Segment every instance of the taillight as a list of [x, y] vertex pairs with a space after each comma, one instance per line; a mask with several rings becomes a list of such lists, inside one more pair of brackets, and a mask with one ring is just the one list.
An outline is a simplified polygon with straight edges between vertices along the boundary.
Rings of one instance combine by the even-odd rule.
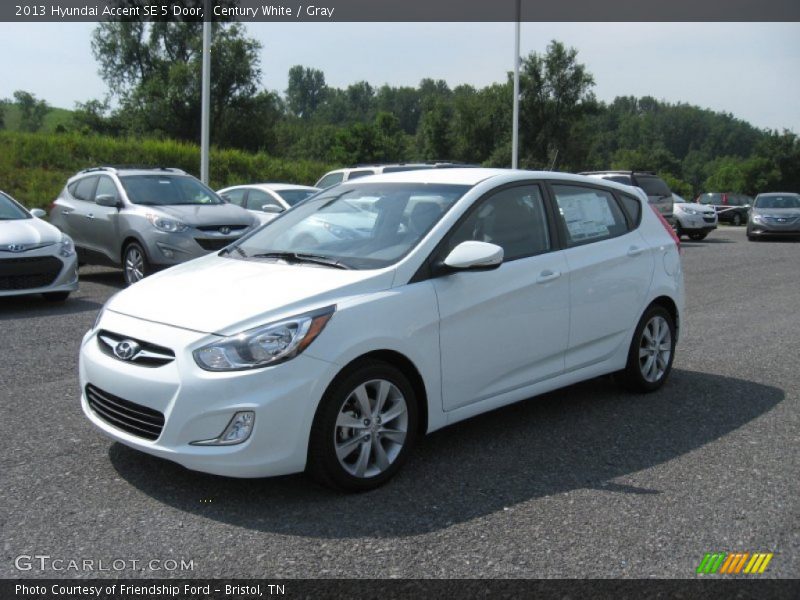
[[728, 203], [728, 196], [727, 194], [723, 194], [722, 200], [722, 204], [725, 205], [729, 204]]
[[675, 243], [679, 253], [682, 253], [680, 239], [677, 235], [673, 228], [669, 223], [657, 209], [653, 206], [651, 206], [654, 212], [664, 227], [668, 232], [672, 238]]

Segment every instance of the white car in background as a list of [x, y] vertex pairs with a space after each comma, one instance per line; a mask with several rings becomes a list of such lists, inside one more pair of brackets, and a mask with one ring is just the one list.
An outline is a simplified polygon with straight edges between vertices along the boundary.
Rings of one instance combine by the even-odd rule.
[[718, 216], [714, 207], [693, 202], [688, 202], [680, 196], [673, 193], [673, 214], [675, 221], [675, 230], [678, 237], [686, 236], [691, 240], [698, 241], [703, 239], [718, 226]]
[[72, 239], [52, 225], [40, 219], [47, 213], [40, 209], [29, 211], [7, 194], [0, 192], [0, 297], [41, 293], [49, 301], [65, 301], [71, 292], [78, 290], [77, 257]]
[[217, 192], [222, 198], [230, 203], [244, 208], [250, 211], [257, 217], [261, 224], [271, 221], [279, 214], [318, 192], [321, 188], [283, 183], [261, 183], [227, 187]]
[[[387, 482], [408, 458], [417, 437], [470, 417], [571, 384], [613, 372], [626, 388], [647, 393], [661, 388], [671, 371], [684, 305], [684, 289], [678, 242], [670, 225], [651, 209], [645, 193], [628, 186], [564, 173], [474, 168], [410, 171], [361, 179], [325, 190], [219, 252], [153, 275], [110, 298], [81, 343], [79, 370], [83, 413], [103, 433], [126, 445], [200, 471], [235, 477], [262, 477], [306, 471], [323, 484], [349, 491], [365, 491]], [[303, 246], [296, 240], [333, 214], [338, 228], [353, 230]]]

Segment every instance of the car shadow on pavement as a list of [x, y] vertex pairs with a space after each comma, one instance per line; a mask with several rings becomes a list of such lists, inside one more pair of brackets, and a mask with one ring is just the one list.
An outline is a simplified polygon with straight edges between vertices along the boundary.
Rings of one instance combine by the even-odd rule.
[[0, 320], [35, 318], [47, 316], [70, 315], [91, 311], [98, 311], [103, 304], [82, 298], [69, 298], [65, 301], [53, 302], [45, 300], [41, 295], [28, 295], [24, 296], [0, 297]]
[[378, 490], [358, 495], [339, 494], [319, 487], [303, 476], [241, 480], [201, 474], [114, 443], [108, 451], [112, 465], [125, 481], [162, 503], [210, 519], [248, 529], [319, 538], [390, 537], [422, 534], [497, 512], [521, 502], [582, 488], [603, 490], [608, 493], [661, 494], [660, 490], [643, 488], [614, 480], [677, 458], [721, 438], [767, 412], [783, 400], [784, 392], [777, 388], [734, 378], [676, 369], [666, 387], [651, 395], [624, 394], [609, 378], [594, 379], [462, 422], [421, 439], [407, 464], [393, 481]]
[[125, 282], [123, 272], [118, 269], [111, 269], [109, 270], [93, 270], [90, 272], [80, 272], [79, 277], [81, 281], [86, 281], [100, 284], [119, 289], [125, 288]]

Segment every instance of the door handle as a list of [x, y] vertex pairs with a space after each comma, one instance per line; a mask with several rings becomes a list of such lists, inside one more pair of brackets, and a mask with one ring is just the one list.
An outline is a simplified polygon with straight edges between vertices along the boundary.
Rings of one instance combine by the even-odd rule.
[[627, 250], [627, 255], [630, 257], [634, 257], [639, 255], [643, 253], [645, 249], [637, 246], [632, 246]]
[[66, 216], [70, 216], [68, 215], [72, 214], [72, 211], [64, 210], [63, 209], [61, 214], [66, 217]]
[[88, 213], [86, 218], [93, 219], [95, 218], [93, 214], [94, 213]]
[[544, 283], [555, 280], [561, 276], [561, 272], [557, 271], [553, 271], [548, 269], [549, 270], [542, 271], [536, 281], [536, 283]]

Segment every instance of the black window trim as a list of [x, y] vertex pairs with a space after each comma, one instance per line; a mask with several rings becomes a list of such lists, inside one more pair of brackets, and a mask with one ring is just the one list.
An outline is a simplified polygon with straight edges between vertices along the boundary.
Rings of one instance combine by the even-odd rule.
[[553, 200], [546, 185], [546, 180], [520, 180], [498, 186], [482, 194], [458, 219], [443, 236], [410, 279], [408, 284], [417, 283], [447, 275], [444, 271], [438, 271], [436, 267], [437, 258], [443, 247], [459, 227], [492, 196], [512, 188], [519, 187], [537, 186], [540, 192], [550, 244], [550, 248], [544, 252], [516, 257], [507, 261], [504, 257], [503, 263], [539, 256], [564, 249], [565, 240], [557, 225], [554, 209]]

